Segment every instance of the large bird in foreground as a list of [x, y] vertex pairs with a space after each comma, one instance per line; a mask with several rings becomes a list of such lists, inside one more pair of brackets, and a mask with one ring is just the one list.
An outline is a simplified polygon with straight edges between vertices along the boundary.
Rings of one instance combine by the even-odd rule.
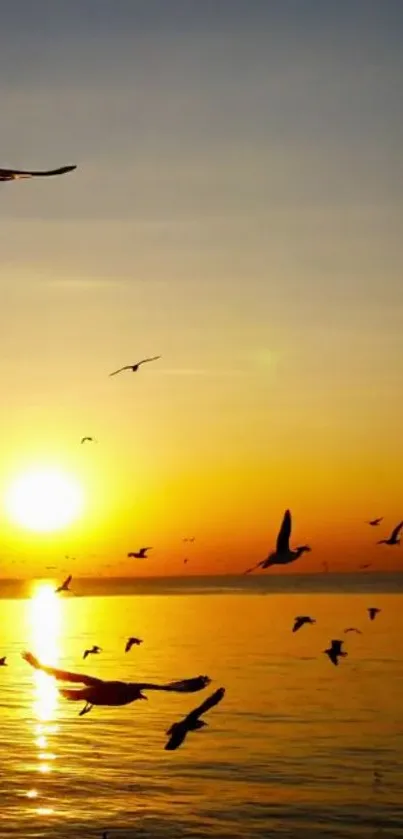
[[119, 373], [124, 371], [129, 370], [133, 372], [137, 372], [140, 366], [145, 363], [151, 362], [162, 357], [158, 355], [158, 356], [146, 358], [134, 364], [124, 366], [116, 370], [109, 374], [109, 376], [113, 376]]
[[289, 545], [292, 525], [291, 514], [289, 510], [286, 510], [277, 539], [275, 552], [270, 553], [268, 557], [247, 570], [246, 574], [250, 573], [260, 567], [264, 569], [277, 564], [281, 565], [290, 563], [295, 561], [305, 552], [312, 551], [308, 545], [299, 546], [295, 550], [291, 550]]
[[349, 654], [342, 650], [343, 642], [342, 640], [336, 640], [331, 640], [331, 647], [324, 651], [324, 652], [329, 658], [334, 665], [338, 665], [339, 661], [339, 657], [345, 657]]
[[400, 532], [403, 527], [403, 521], [401, 521], [393, 530], [391, 534], [388, 539], [379, 540], [377, 544], [384, 544], [392, 546], [400, 544], [400, 540], [399, 536]]
[[84, 688], [60, 689], [61, 696], [73, 701], [84, 701], [85, 705], [78, 715], [81, 716], [89, 712], [93, 705], [120, 706], [125, 705], [137, 700], [149, 698], [143, 694], [142, 690], [151, 690], [184, 693], [192, 693], [204, 689], [211, 681], [209, 677], [203, 676], [171, 682], [166, 684], [160, 685], [154, 683], [140, 682], [106, 681], [83, 674], [74, 673], [42, 664], [31, 652], [24, 652], [22, 657], [34, 668], [48, 674], [58, 680], [86, 685]]
[[9, 181], [23, 179], [27, 179], [35, 177], [46, 177], [60, 175], [70, 172], [76, 169], [76, 165], [69, 165], [52, 170], [23, 170], [0, 168], [0, 181]]
[[221, 687], [211, 695], [198, 707], [189, 713], [184, 719], [177, 723], [174, 723], [166, 733], [170, 738], [165, 746], [165, 750], [176, 750], [183, 742], [190, 731], [195, 731], [199, 730], [207, 725], [204, 721], [200, 720], [201, 716], [217, 704], [223, 699], [225, 692], [225, 688]]

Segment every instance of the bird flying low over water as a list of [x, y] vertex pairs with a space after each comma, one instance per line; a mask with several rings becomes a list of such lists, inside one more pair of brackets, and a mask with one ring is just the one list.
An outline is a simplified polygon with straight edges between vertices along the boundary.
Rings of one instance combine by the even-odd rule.
[[391, 534], [388, 539], [379, 540], [377, 544], [386, 544], [391, 546], [400, 544], [400, 540], [399, 536], [400, 532], [403, 527], [403, 521], [401, 521], [393, 530]]
[[129, 637], [127, 641], [125, 647], [125, 653], [129, 652], [133, 645], [139, 645], [144, 642], [140, 639], [135, 637]]
[[305, 552], [311, 551], [311, 549], [307, 544], [296, 548], [295, 550], [291, 550], [289, 544], [291, 533], [292, 523], [290, 510], [286, 510], [277, 539], [276, 550], [265, 559], [243, 573], [248, 574], [260, 567], [264, 569], [277, 564], [281, 565], [293, 562], [297, 559]]
[[89, 712], [94, 705], [117, 706], [123, 706], [137, 700], [149, 698], [142, 691], [149, 690], [183, 693], [192, 693], [204, 689], [212, 680], [206, 676], [199, 676], [194, 678], [175, 681], [160, 685], [154, 683], [140, 682], [106, 681], [83, 674], [79, 674], [63, 670], [42, 664], [31, 652], [26, 652], [21, 655], [32, 667], [48, 674], [58, 680], [85, 685], [84, 688], [67, 689], [63, 688], [59, 690], [62, 696], [71, 701], [84, 701], [85, 705], [78, 715], [81, 716]]
[[41, 171], [39, 170], [23, 170], [0, 168], [0, 181], [8, 181], [38, 177], [46, 177], [60, 175], [70, 172], [76, 169], [77, 165], [71, 165], [52, 170]]
[[0, 658], [0, 666], [7, 666], [6, 660], [7, 656], [4, 656]]
[[86, 437], [82, 437], [80, 442], [83, 444], [87, 442], [97, 442], [96, 439], [91, 436], [84, 436]]
[[197, 731], [208, 725], [199, 718], [210, 709], [219, 703], [223, 698], [225, 694], [225, 689], [221, 687], [206, 699], [200, 706], [189, 713], [184, 719], [177, 723], [174, 723], [166, 733], [170, 738], [165, 746], [165, 750], [176, 750], [184, 741], [187, 734], [191, 731]]
[[374, 527], [379, 525], [383, 520], [383, 517], [379, 517], [368, 521], [367, 524]]
[[334, 665], [338, 665], [339, 661], [339, 657], [345, 657], [349, 654], [342, 650], [343, 642], [342, 640], [332, 640], [330, 648], [329, 648], [323, 652], [328, 656], [330, 660]]
[[128, 558], [136, 558], [141, 559], [148, 558], [147, 556], [147, 552], [153, 548], [149, 546], [147, 547], [142, 547], [137, 551], [133, 552], [129, 552], [127, 555]]
[[102, 650], [99, 646], [95, 645], [90, 649], [86, 649], [83, 654], [83, 659], [85, 660], [88, 655], [93, 654], [99, 654]]
[[195, 537], [186, 537], [181, 541], [186, 542], [193, 543], [195, 541]]
[[66, 591], [71, 591], [69, 587], [72, 580], [72, 575], [69, 575], [60, 586], [55, 589], [55, 593], [60, 593]]
[[355, 627], [349, 627], [343, 630], [345, 634], [353, 632], [357, 634], [362, 634], [361, 630]]
[[133, 372], [137, 372], [139, 368], [142, 364], [154, 361], [159, 359], [162, 357], [159, 355], [154, 357], [146, 358], [134, 364], [124, 366], [113, 372], [108, 375], [113, 376], [119, 373], [124, 371], [129, 370]]
[[370, 607], [372, 608], [368, 608], [368, 614], [371, 621], [372, 621], [376, 618], [377, 614], [379, 614], [381, 610], [380, 609], [375, 607]]
[[304, 624], [313, 624], [317, 621], [309, 616], [298, 616], [294, 619], [294, 623], [292, 631], [294, 633], [300, 629]]

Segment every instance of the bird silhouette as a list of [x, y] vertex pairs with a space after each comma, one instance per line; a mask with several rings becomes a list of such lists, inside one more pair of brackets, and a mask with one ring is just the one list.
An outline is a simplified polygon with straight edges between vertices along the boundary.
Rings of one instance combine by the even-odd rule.
[[324, 651], [324, 652], [329, 658], [332, 663], [337, 666], [339, 662], [339, 657], [346, 657], [347, 653], [342, 650], [343, 642], [342, 640], [332, 640], [330, 648]]
[[52, 170], [39, 171], [31, 170], [23, 170], [0, 168], [0, 181], [8, 181], [31, 178], [38, 177], [46, 177], [60, 175], [70, 172], [76, 169], [77, 165], [71, 165]]
[[376, 618], [377, 614], [379, 614], [381, 610], [379, 608], [373, 607], [371, 607], [367, 609], [370, 620], [372, 621]]
[[96, 645], [93, 645], [93, 647], [89, 649], [86, 649], [83, 654], [83, 658], [84, 660], [89, 656], [87, 655], [95, 654], [99, 654], [102, 650], [103, 649]]
[[80, 442], [83, 444], [87, 442], [97, 442], [96, 439], [91, 436], [84, 436], [86, 437], [82, 437]]
[[349, 627], [345, 629], [344, 628], [344, 633], [351, 633], [353, 632], [357, 634], [362, 634], [361, 630], [355, 627]]
[[0, 658], [0, 666], [7, 666], [7, 661], [6, 663], [7, 656], [4, 656]]
[[186, 558], [183, 560], [183, 564], [187, 564], [188, 562], [188, 558]]
[[63, 670], [42, 664], [31, 652], [26, 652], [21, 655], [32, 667], [48, 674], [57, 680], [81, 684], [85, 686], [84, 688], [67, 689], [63, 688], [59, 690], [62, 696], [71, 701], [85, 701], [85, 706], [79, 713], [79, 717], [89, 712], [94, 705], [119, 706], [129, 704], [137, 700], [149, 698], [142, 694], [144, 690], [150, 690], [183, 693], [192, 693], [203, 689], [212, 681], [206, 676], [200, 676], [160, 685], [154, 683], [140, 682], [107, 681], [86, 675]]
[[359, 570], [367, 570], [370, 566], [371, 568], [371, 563], [366, 563], [359, 566]]
[[298, 616], [294, 619], [294, 623], [292, 631], [294, 633], [300, 629], [304, 624], [313, 624], [317, 621], [309, 616]]
[[187, 542], [192, 543], [195, 541], [195, 537], [185, 537], [184, 539], [183, 537], [183, 542]]
[[147, 551], [151, 550], [153, 548], [150, 546], [146, 547], [142, 547], [137, 551], [133, 552], [129, 552], [127, 555], [128, 558], [136, 558], [141, 559], [148, 558], [147, 555]]
[[225, 689], [221, 687], [211, 695], [198, 707], [192, 711], [183, 719], [179, 723], [174, 723], [166, 733], [169, 739], [165, 746], [165, 750], [176, 750], [183, 742], [190, 731], [197, 731], [208, 725], [199, 718], [210, 709], [219, 703], [223, 698], [225, 694]]
[[71, 590], [70, 589], [69, 587], [72, 580], [72, 575], [69, 575], [60, 586], [55, 589], [55, 593], [67, 592]]
[[400, 544], [399, 534], [403, 526], [403, 521], [401, 521], [393, 530], [391, 534], [388, 539], [379, 540], [377, 544], [384, 544], [392, 546]]
[[383, 517], [379, 517], [368, 521], [367, 524], [373, 527], [377, 526], [383, 521]]
[[282, 565], [291, 563], [298, 559], [304, 553], [312, 550], [307, 544], [296, 548], [295, 550], [291, 550], [289, 544], [291, 533], [292, 523], [290, 510], [286, 510], [277, 539], [276, 546], [276, 550], [263, 560], [251, 568], [247, 569], [244, 573], [248, 574], [260, 567], [264, 569], [272, 566], [278, 564]]
[[126, 643], [125, 648], [125, 653], [129, 652], [133, 645], [139, 645], [144, 642], [140, 639], [135, 637], [129, 637]]
[[113, 376], [124, 371], [129, 370], [133, 372], [137, 372], [140, 366], [141, 365], [161, 358], [161, 356], [159, 355], [154, 357], [146, 358], [134, 364], [124, 366], [116, 370], [109, 374], [109, 376]]

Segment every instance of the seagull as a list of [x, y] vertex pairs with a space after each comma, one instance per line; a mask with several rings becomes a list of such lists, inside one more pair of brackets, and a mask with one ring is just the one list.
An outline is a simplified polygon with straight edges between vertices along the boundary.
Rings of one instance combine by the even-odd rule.
[[371, 563], [367, 563], [359, 566], [359, 570], [365, 570], [371, 567]]
[[70, 591], [69, 585], [70, 585], [72, 579], [72, 575], [69, 575], [60, 586], [56, 588], [55, 593], [58, 593]]
[[184, 564], [187, 564], [188, 562], [188, 558], [185, 558], [183, 561]]
[[154, 357], [146, 358], [134, 364], [124, 366], [113, 372], [108, 375], [113, 376], [119, 373], [127, 370], [131, 370], [133, 372], [137, 372], [140, 366], [145, 363], [151, 362], [162, 357], [158, 355]]
[[332, 640], [330, 648], [329, 648], [323, 652], [327, 654], [330, 660], [334, 665], [338, 665], [338, 661], [339, 657], [346, 657], [347, 653], [342, 650], [343, 641], [339, 640]]
[[307, 545], [300, 546], [293, 550], [290, 549], [289, 544], [292, 524], [290, 511], [286, 510], [277, 539], [276, 550], [265, 559], [252, 568], [246, 570], [246, 574], [251, 572], [260, 567], [264, 569], [276, 564], [288, 564], [299, 558], [302, 553], [311, 551], [311, 548]]
[[367, 524], [373, 527], [377, 526], [383, 521], [383, 517], [379, 517], [368, 521]]
[[292, 631], [294, 633], [300, 629], [304, 624], [313, 624], [317, 621], [309, 616], [298, 616], [294, 619], [294, 623]]
[[381, 610], [380, 609], [375, 607], [368, 608], [368, 612], [370, 620], [373, 621], [376, 617], [378, 613], [380, 613]]
[[183, 542], [187, 542], [192, 543], [195, 541], [195, 537], [185, 537], [184, 539], [183, 537]]
[[199, 730], [208, 724], [203, 721], [199, 717], [220, 702], [224, 698], [225, 690], [222, 686], [210, 696], [198, 707], [192, 711], [183, 719], [179, 723], [174, 723], [166, 733], [170, 737], [165, 746], [165, 750], [176, 750], [184, 741], [187, 734], [191, 731], [195, 731]]
[[175, 681], [161, 685], [153, 683], [141, 682], [108, 681], [82, 674], [73, 673], [42, 664], [32, 653], [26, 652], [21, 655], [32, 667], [48, 674], [58, 680], [82, 684], [83, 688], [66, 689], [64, 688], [59, 691], [66, 699], [73, 701], [84, 701], [85, 705], [78, 715], [82, 716], [89, 712], [94, 705], [119, 706], [125, 705], [137, 700], [149, 698], [143, 694], [142, 690], [154, 690], [183, 693], [192, 693], [204, 689], [212, 680], [207, 676], [199, 676], [194, 678]]
[[0, 666], [7, 666], [6, 660], [7, 656], [4, 656], [0, 658]]
[[349, 627], [345, 629], [344, 628], [344, 633], [349, 633], [353, 632], [357, 634], [362, 634], [361, 630], [355, 627]]
[[86, 649], [83, 654], [83, 659], [85, 660], [88, 655], [93, 654], [99, 654], [102, 650], [103, 649], [96, 645], [92, 645], [94, 646], [90, 649]]
[[401, 521], [394, 529], [388, 539], [381, 540], [376, 544], [386, 544], [391, 546], [400, 544], [400, 540], [399, 535], [400, 531], [403, 527], [403, 521]]
[[125, 653], [129, 652], [133, 645], [139, 645], [144, 642], [140, 639], [135, 637], [129, 637], [126, 643], [125, 648]]
[[84, 436], [86, 437], [82, 437], [80, 442], [83, 444], [87, 442], [97, 442], [96, 439], [91, 436]]
[[76, 169], [77, 165], [70, 165], [51, 170], [40, 171], [20, 170], [0, 168], [0, 181], [8, 181], [31, 178], [34, 177], [46, 177], [65, 174]]
[[134, 552], [129, 552], [127, 555], [128, 558], [136, 558], [141, 559], [148, 558], [147, 555], [147, 551], [148, 551], [153, 548], [150, 546], [146, 547], [141, 547], [138, 551]]

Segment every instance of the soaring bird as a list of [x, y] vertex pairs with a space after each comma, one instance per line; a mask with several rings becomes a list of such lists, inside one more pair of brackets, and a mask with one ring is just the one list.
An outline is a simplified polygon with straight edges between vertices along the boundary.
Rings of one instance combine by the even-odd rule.
[[141, 559], [148, 558], [147, 555], [147, 551], [151, 550], [153, 548], [150, 546], [146, 547], [142, 547], [137, 551], [133, 552], [129, 552], [127, 555], [128, 558], [136, 558]]
[[84, 436], [86, 437], [82, 437], [80, 442], [83, 444], [87, 442], [97, 442], [96, 439], [91, 436]]
[[371, 607], [367, 609], [370, 620], [372, 621], [376, 618], [377, 614], [379, 614], [381, 610], [379, 608], [373, 607]]
[[381, 540], [376, 544], [386, 544], [391, 546], [400, 544], [400, 540], [399, 535], [400, 532], [403, 527], [403, 521], [401, 521], [394, 529], [388, 539]]
[[119, 373], [127, 370], [131, 370], [133, 372], [137, 372], [140, 366], [145, 363], [151, 362], [162, 357], [159, 355], [154, 357], [146, 358], [134, 364], [124, 366], [113, 372], [108, 375], [113, 376]]
[[133, 645], [139, 645], [144, 642], [140, 639], [135, 637], [129, 637], [126, 643], [125, 648], [125, 653], [129, 652]]
[[211, 681], [209, 677], [203, 676], [171, 682], [163, 685], [158, 685], [154, 683], [140, 682], [106, 681], [83, 674], [74, 673], [42, 664], [36, 657], [29, 652], [24, 652], [22, 657], [33, 667], [44, 672], [58, 680], [81, 684], [86, 686], [84, 688], [66, 689], [60, 689], [61, 696], [73, 701], [84, 701], [85, 705], [79, 714], [81, 716], [89, 712], [94, 705], [119, 706], [129, 704], [134, 701], [148, 698], [141, 691], [146, 690], [153, 690], [183, 693], [192, 693], [204, 689]]
[[361, 630], [355, 627], [349, 627], [343, 630], [345, 634], [353, 632], [357, 634], [362, 634]]
[[7, 666], [6, 660], [7, 656], [4, 656], [0, 658], [0, 666]]
[[379, 517], [368, 521], [367, 524], [374, 527], [379, 525], [383, 520], [383, 517]]
[[165, 750], [175, 750], [181, 745], [190, 731], [195, 731], [199, 730], [207, 725], [204, 721], [200, 720], [201, 716], [217, 704], [223, 699], [225, 692], [225, 688], [221, 687], [211, 695], [198, 707], [192, 711], [183, 719], [179, 723], [174, 723], [166, 733], [170, 738], [165, 746]]
[[339, 657], [346, 657], [347, 653], [342, 650], [343, 641], [339, 640], [332, 640], [330, 648], [329, 648], [323, 652], [327, 654], [330, 660], [334, 665], [338, 665], [339, 661], [338, 662]]
[[286, 510], [277, 539], [276, 550], [265, 559], [260, 562], [255, 566], [247, 570], [245, 573], [250, 573], [260, 567], [264, 569], [276, 564], [282, 565], [291, 563], [297, 559], [305, 552], [311, 551], [311, 549], [307, 544], [296, 548], [295, 550], [291, 550], [289, 544], [291, 533], [292, 524], [290, 511]]
[[89, 649], [86, 649], [83, 654], [83, 659], [85, 660], [89, 654], [99, 654], [102, 650], [99, 646], [95, 645], [93, 645], [93, 647]]
[[366, 570], [371, 567], [371, 563], [366, 563], [359, 566], [359, 570]]
[[317, 621], [309, 616], [298, 616], [294, 619], [294, 623], [292, 631], [294, 633], [300, 629], [304, 624], [313, 624]]
[[72, 575], [69, 575], [60, 586], [56, 588], [55, 593], [58, 593], [70, 591], [69, 587], [72, 580]]
[[195, 537], [185, 537], [184, 539], [183, 537], [183, 542], [187, 542], [192, 543], [195, 541]]
[[9, 181], [22, 179], [26, 179], [34, 177], [46, 177], [65, 174], [76, 169], [77, 165], [69, 165], [54, 170], [36, 171], [0, 168], [0, 181]]

